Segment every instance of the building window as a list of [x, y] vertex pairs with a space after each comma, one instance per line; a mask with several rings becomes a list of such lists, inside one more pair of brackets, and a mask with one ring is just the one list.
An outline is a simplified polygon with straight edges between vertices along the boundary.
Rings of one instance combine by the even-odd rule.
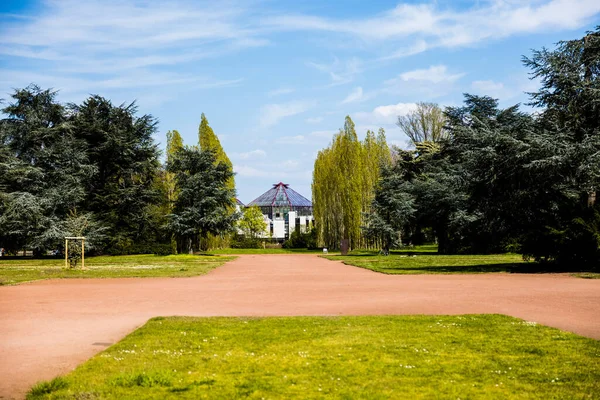
[[280, 214], [281, 213], [277, 212], [275, 217], [278, 218], [280, 218]]

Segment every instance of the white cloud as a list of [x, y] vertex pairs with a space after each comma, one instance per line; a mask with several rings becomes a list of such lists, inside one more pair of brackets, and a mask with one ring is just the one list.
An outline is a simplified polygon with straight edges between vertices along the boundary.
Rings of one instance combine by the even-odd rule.
[[356, 102], [363, 100], [363, 91], [362, 87], [357, 87], [340, 103], [344, 104]]
[[387, 42], [408, 46], [393, 53], [390, 58], [401, 57], [437, 47], [447, 47], [466, 46], [486, 40], [491, 40], [526, 33], [579, 28], [592, 21], [600, 11], [600, 3], [596, 0], [533, 0], [511, 1], [491, 0], [493, 1], [477, 2], [467, 10], [438, 6], [436, 2], [432, 4], [401, 4], [381, 14], [365, 18], [328, 18], [309, 15], [284, 15], [274, 16], [263, 20], [263, 24], [279, 30], [298, 31], [326, 32], [340, 36], [342, 41], [352, 37], [369, 44]]
[[319, 131], [314, 131], [309, 134], [309, 136], [316, 137], [325, 138], [329, 138], [333, 137], [333, 135], [337, 133], [337, 131], [331, 130], [323, 130]]
[[305, 136], [301, 135], [296, 135], [298, 136], [286, 136], [280, 137], [275, 140], [276, 143], [283, 144], [300, 144], [305, 143]]
[[287, 177], [287, 174], [285, 172], [277, 171], [273, 171], [272, 169], [258, 168], [246, 165], [240, 165], [234, 164], [233, 171], [238, 175], [244, 177]]
[[[77, 92], [86, 93], [127, 88], [150, 88], [154, 86], [180, 86], [178, 91], [236, 85], [241, 78], [223, 79], [184, 72], [181, 66], [207, 57], [216, 57], [250, 47], [264, 46], [269, 43], [257, 27], [249, 28], [242, 20], [246, 11], [241, 7], [227, 7], [215, 6], [210, 3], [190, 2], [176, 3], [145, 1], [126, 2], [114, 0], [81, 2], [73, 0], [47, 1], [35, 9], [35, 15], [4, 15], [0, 27], [0, 56], [21, 59], [23, 80], [11, 80], [7, 88], [25, 82], [54, 87], [64, 92]], [[36, 67], [43, 59], [44, 63], [43, 73]], [[42, 81], [52, 78], [52, 82], [46, 85]], [[144, 91], [131, 93], [132, 98]], [[46, 79], [35, 79], [42, 74]], [[169, 72], [165, 72], [164, 66], [169, 66]], [[2, 80], [11, 78], [4, 75]]]
[[329, 75], [331, 82], [329, 86], [336, 86], [346, 84], [352, 82], [359, 73], [362, 72], [362, 63], [360, 59], [354, 57], [342, 62], [336, 57], [331, 64], [324, 64], [312, 62], [307, 62], [306, 65]]
[[247, 152], [241, 153], [233, 153], [231, 157], [243, 160], [254, 159], [261, 159], [265, 158], [267, 153], [263, 150], [261, 149], [258, 149]]
[[296, 160], [287, 160], [282, 163], [282, 166], [287, 169], [296, 169], [301, 164]]
[[453, 82], [465, 75], [461, 73], [459, 74], [448, 74], [446, 65], [437, 65], [435, 66], [431, 66], [426, 69], [418, 69], [406, 72], [400, 74], [399, 77], [402, 81], [426, 81], [434, 83], [447, 82]]
[[313, 117], [311, 118], [307, 118], [305, 121], [310, 124], [315, 124], [320, 122], [323, 121], [324, 118], [322, 117]]
[[354, 115], [357, 121], [363, 124], [385, 126], [383, 127], [394, 125], [398, 116], [405, 115], [415, 110], [417, 105], [414, 103], [397, 103], [399, 104], [385, 105], [376, 107], [372, 112], [360, 112]]
[[287, 94], [293, 93], [295, 90], [296, 89], [286, 87], [282, 87], [282, 88], [275, 89], [268, 92], [268, 96], [271, 97]]
[[279, 104], [269, 104], [262, 107], [260, 119], [259, 123], [262, 128], [269, 127], [277, 124], [281, 119], [302, 113], [313, 107], [311, 102], [296, 101], [294, 102]]
[[507, 96], [508, 92], [503, 83], [490, 80], [479, 80], [471, 82], [471, 87], [475, 94], [479, 94], [486, 95], [497, 98], [504, 98]]

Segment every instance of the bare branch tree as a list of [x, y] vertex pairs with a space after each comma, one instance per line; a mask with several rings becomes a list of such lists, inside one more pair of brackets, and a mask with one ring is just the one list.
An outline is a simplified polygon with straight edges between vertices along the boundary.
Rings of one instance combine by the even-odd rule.
[[446, 138], [448, 134], [444, 127], [446, 118], [441, 108], [436, 103], [431, 103], [419, 102], [417, 106], [416, 110], [404, 116], [399, 116], [397, 124], [410, 139], [415, 146], [419, 143], [426, 142], [438, 142]]

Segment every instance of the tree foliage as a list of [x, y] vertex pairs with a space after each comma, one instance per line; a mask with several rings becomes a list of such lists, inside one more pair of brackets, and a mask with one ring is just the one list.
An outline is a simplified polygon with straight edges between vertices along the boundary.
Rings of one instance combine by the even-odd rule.
[[202, 238], [230, 231], [234, 228], [238, 215], [230, 211], [235, 205], [235, 190], [230, 188], [228, 184], [233, 174], [229, 166], [222, 162], [216, 163], [215, 154], [209, 150], [201, 150], [196, 147], [183, 147], [176, 152], [174, 158], [167, 163], [167, 171], [175, 174], [175, 178], [180, 191], [179, 196], [175, 199], [172, 213], [169, 217], [169, 229], [177, 235], [180, 246], [180, 251], [189, 252], [199, 251]]
[[[63, 105], [57, 101], [57, 92], [31, 85], [26, 88], [15, 90], [3, 111], [6, 116], [0, 123], [0, 245], [12, 252], [24, 249], [32, 250], [37, 254], [64, 247], [64, 236], [87, 236], [87, 250], [113, 254], [143, 251], [171, 241], [171, 234], [167, 229], [167, 215], [174, 211], [181, 189], [178, 185], [189, 181], [177, 181], [175, 172], [165, 170], [159, 161], [159, 151], [153, 137], [156, 132], [157, 120], [150, 115], [139, 115], [135, 103], [116, 106], [102, 96], [92, 95], [80, 104]], [[167, 163], [174, 164], [174, 158], [184, 146], [177, 130], [168, 133]], [[228, 193], [233, 199], [234, 193], [231, 164], [227, 158], [223, 164], [212, 157], [214, 165], [227, 170]], [[209, 232], [216, 235], [222, 227], [226, 232], [230, 225], [204, 221], [199, 233]], [[222, 190], [210, 185], [199, 192], [207, 198], [219, 197], [211, 189]], [[207, 153], [218, 152], [215, 144]], [[226, 158], [221, 148], [220, 154]]]
[[379, 177], [380, 166], [389, 163], [391, 158], [384, 131], [380, 130], [377, 137], [369, 130], [364, 141], [359, 141], [353, 121], [347, 115], [343, 128], [334, 137], [330, 146], [319, 152], [315, 161], [312, 186], [315, 222], [318, 232], [319, 242], [330, 248], [339, 248], [342, 239], [348, 239], [352, 248], [360, 247], [366, 244], [366, 239], [362, 234], [361, 228], [364, 224], [365, 215], [370, 209], [376, 183]]
[[383, 235], [385, 243], [391, 241], [397, 234], [410, 241], [425, 229], [432, 229], [442, 253], [485, 253], [511, 250], [539, 260], [559, 263], [565, 268], [597, 267], [600, 262], [600, 208], [595, 201], [600, 173], [600, 28], [581, 39], [562, 42], [555, 49], [536, 51], [523, 62], [532, 69], [532, 76], [543, 82], [540, 90], [531, 94], [532, 104], [542, 109], [530, 114], [520, 111], [518, 105], [502, 109], [497, 100], [487, 96], [466, 95], [462, 106], [445, 109], [447, 139], [433, 146], [427, 142], [417, 143], [414, 151], [397, 151], [392, 168], [385, 170], [375, 195], [367, 233]]
[[267, 228], [267, 224], [264, 219], [262, 212], [258, 206], [252, 206], [244, 208], [242, 216], [238, 223], [240, 228], [245, 234], [248, 237], [252, 239], [256, 238], [260, 233], [265, 233]]
[[418, 102], [415, 110], [403, 116], [398, 116], [397, 124], [408, 137], [415, 146], [420, 143], [425, 142], [432, 142], [437, 143], [447, 138], [447, 131], [445, 128], [446, 119], [443, 111], [436, 103]]

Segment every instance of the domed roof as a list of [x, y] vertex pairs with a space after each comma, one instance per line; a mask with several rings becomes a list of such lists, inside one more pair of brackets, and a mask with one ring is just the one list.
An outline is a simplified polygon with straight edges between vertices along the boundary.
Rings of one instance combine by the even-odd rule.
[[312, 207], [312, 202], [301, 195], [289, 187], [289, 185], [281, 182], [274, 184], [272, 188], [248, 204], [248, 206], [254, 206], [265, 207], [274, 206], [278, 207], [282, 206], [299, 207]]

